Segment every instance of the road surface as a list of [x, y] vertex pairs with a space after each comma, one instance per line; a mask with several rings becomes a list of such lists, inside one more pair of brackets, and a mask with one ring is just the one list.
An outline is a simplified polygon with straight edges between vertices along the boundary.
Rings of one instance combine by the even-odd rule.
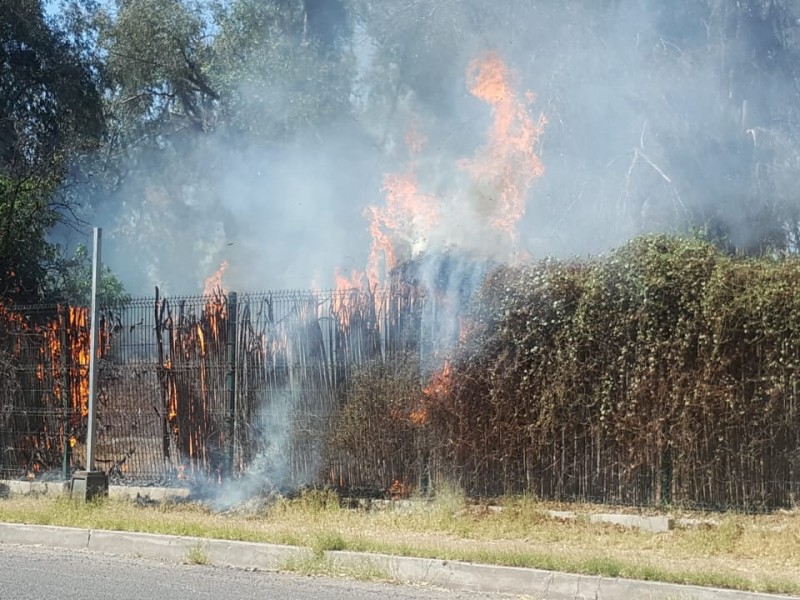
[[103, 599], [126, 600], [225, 600], [230, 599], [287, 600], [291, 599], [354, 600], [358, 599], [373, 600], [499, 600], [512, 598], [505, 595], [447, 591], [425, 587], [277, 573], [249, 571], [198, 565], [176, 565], [141, 559], [95, 554], [84, 551], [67, 550], [28, 546], [0, 545], [0, 600], [90, 600]]

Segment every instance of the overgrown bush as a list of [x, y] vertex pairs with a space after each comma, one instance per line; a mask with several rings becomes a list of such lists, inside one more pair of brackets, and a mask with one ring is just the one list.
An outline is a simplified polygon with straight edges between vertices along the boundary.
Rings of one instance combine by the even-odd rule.
[[348, 432], [390, 429], [396, 433], [375, 465], [391, 456], [424, 455], [435, 477], [446, 479], [474, 495], [531, 492], [545, 498], [586, 499], [642, 504], [664, 501], [717, 507], [732, 506], [750, 508], [791, 504], [800, 489], [800, 415], [797, 396], [800, 377], [800, 261], [795, 259], [742, 259], [723, 255], [706, 242], [663, 236], [638, 238], [607, 256], [583, 261], [544, 260], [533, 264], [499, 267], [486, 278], [463, 322], [465, 334], [451, 356], [446, 377], [422, 398], [427, 412], [423, 433], [393, 420], [395, 402], [408, 403], [413, 391], [398, 393], [393, 378], [378, 370], [362, 380], [344, 413]]
[[422, 389], [417, 362], [412, 355], [401, 355], [391, 363], [375, 361], [363, 367], [351, 377], [346, 403], [335, 417], [326, 450], [335, 484], [345, 488], [362, 487], [360, 491], [368, 493], [389, 493], [402, 496], [418, 486], [423, 475], [424, 456], [428, 445], [425, 441], [421, 425], [427, 417], [422, 411]]

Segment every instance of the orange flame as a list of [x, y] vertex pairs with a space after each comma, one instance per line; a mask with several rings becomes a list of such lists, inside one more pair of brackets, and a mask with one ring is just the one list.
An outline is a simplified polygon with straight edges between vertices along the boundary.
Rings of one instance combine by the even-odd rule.
[[490, 53], [481, 59], [474, 60], [469, 66], [472, 82], [469, 90], [475, 97], [490, 105], [493, 113], [493, 121], [487, 146], [481, 150], [475, 158], [461, 163], [462, 167], [471, 174], [473, 181], [486, 197], [489, 222], [493, 228], [510, 236], [515, 241], [517, 236], [516, 227], [525, 212], [525, 203], [527, 190], [533, 180], [541, 176], [544, 171], [541, 161], [535, 150], [546, 124], [546, 118], [542, 115], [535, 123], [529, 114], [527, 104], [536, 99], [532, 92], [526, 92], [526, 102], [519, 100], [512, 89], [510, 73], [498, 54]]
[[345, 327], [349, 326], [351, 310], [354, 296], [363, 291], [367, 283], [364, 273], [356, 270], [352, 271], [349, 277], [343, 275], [337, 267], [334, 274], [335, 282], [335, 292], [332, 297], [332, 310], [338, 317], [338, 321]]
[[445, 360], [442, 370], [433, 375], [430, 382], [423, 390], [423, 394], [429, 398], [446, 395], [449, 391], [451, 386], [451, 365], [449, 360]]
[[427, 408], [421, 407], [413, 410], [409, 413], [409, 420], [412, 424], [417, 425], [423, 425], [428, 422], [429, 417]]
[[70, 345], [70, 356], [72, 364], [78, 365], [78, 372], [71, 379], [73, 383], [71, 391], [71, 397], [73, 408], [80, 411], [82, 417], [88, 416], [89, 387], [88, 380], [90, 357], [90, 334], [88, 326], [88, 309], [80, 307], [70, 307], [68, 317], [71, 334]]
[[229, 268], [229, 263], [226, 261], [222, 261], [218, 270], [206, 279], [204, 286], [204, 295], [209, 296], [219, 292], [224, 292], [225, 290], [222, 283], [222, 279], [225, 272]]
[[370, 222], [369, 228], [372, 238], [372, 243], [368, 260], [367, 273], [370, 283], [374, 285], [381, 281], [398, 263], [400, 259], [410, 259], [425, 246], [430, 235], [440, 220], [440, 210], [436, 197], [420, 193], [416, 176], [412, 168], [404, 174], [391, 174], [384, 176], [383, 189], [386, 195], [386, 207], [369, 207], [366, 212]]
[[178, 405], [177, 390], [174, 379], [171, 360], [168, 357], [165, 361], [164, 367], [167, 379], [168, 399], [168, 419], [174, 426], [178, 413]]
[[[469, 175], [471, 203], [460, 202], [458, 193], [449, 193], [447, 198], [433, 195], [422, 191], [414, 158], [422, 152], [426, 140], [413, 125], [405, 139], [411, 156], [410, 166], [403, 172], [385, 175], [383, 182], [384, 206], [369, 206], [365, 212], [371, 236], [371, 244], [365, 274], [371, 286], [385, 281], [386, 275], [401, 262], [414, 257], [434, 243], [450, 244], [460, 241], [467, 245], [477, 243], [486, 249], [487, 243], [479, 231], [464, 232], [453, 227], [454, 222], [487, 224], [508, 242], [509, 251], [519, 254], [517, 226], [524, 215], [528, 189], [533, 181], [542, 175], [544, 170], [536, 149], [546, 123], [544, 115], [534, 121], [529, 112], [529, 106], [535, 99], [533, 92], [527, 92], [520, 98], [514, 90], [513, 79], [509, 69], [495, 52], [470, 62], [467, 75], [469, 91], [473, 96], [489, 105], [493, 117], [486, 144], [471, 158], [459, 161], [457, 166]], [[443, 231], [442, 225], [450, 225], [450, 231]]]
[[212, 336], [214, 340], [218, 339], [220, 333], [219, 328], [220, 324], [220, 320], [226, 316], [226, 307], [224, 296], [227, 290], [223, 287], [222, 280], [223, 276], [229, 265], [227, 261], [222, 261], [219, 268], [216, 272], [206, 279], [204, 289], [204, 295], [209, 297], [206, 306], [206, 312], [211, 328]]

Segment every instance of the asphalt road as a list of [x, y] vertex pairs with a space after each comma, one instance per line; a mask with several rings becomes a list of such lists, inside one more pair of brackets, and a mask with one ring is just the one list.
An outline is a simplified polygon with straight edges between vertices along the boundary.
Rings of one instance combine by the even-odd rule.
[[512, 598], [504, 595], [457, 592], [387, 583], [364, 582], [324, 577], [312, 577], [281, 573], [261, 572], [193, 565], [176, 565], [141, 559], [95, 554], [89, 552], [28, 546], [0, 545], [0, 600], [96, 600], [103, 599], [126, 600], [216, 600], [239, 599], [280, 600], [311, 598], [329, 600], [389, 599], [398, 600], [496, 600]]

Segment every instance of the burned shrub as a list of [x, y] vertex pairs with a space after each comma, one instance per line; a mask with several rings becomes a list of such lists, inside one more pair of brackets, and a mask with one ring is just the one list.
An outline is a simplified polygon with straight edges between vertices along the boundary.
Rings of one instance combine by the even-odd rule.
[[410, 355], [400, 355], [391, 363], [376, 361], [359, 368], [351, 377], [346, 402], [334, 416], [332, 430], [326, 447], [329, 475], [333, 484], [341, 489], [375, 494], [402, 491], [406, 493], [419, 486], [422, 475], [426, 443], [423, 429], [427, 418], [418, 368], [418, 360]]

